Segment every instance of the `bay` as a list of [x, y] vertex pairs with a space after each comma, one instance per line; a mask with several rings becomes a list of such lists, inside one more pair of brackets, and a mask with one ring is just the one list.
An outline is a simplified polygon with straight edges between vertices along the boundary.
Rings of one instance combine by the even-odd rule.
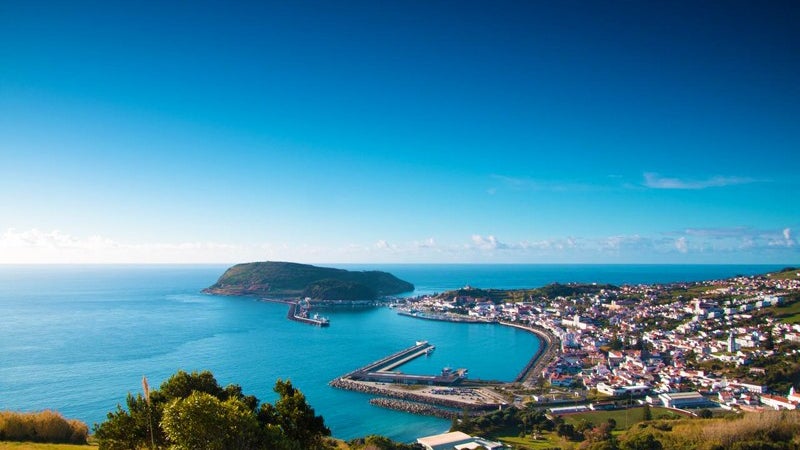
[[[412, 344], [417, 340], [429, 340], [438, 350], [403, 367], [404, 372], [430, 374], [446, 366], [468, 368], [472, 378], [511, 380], [541, 344], [534, 335], [514, 328], [482, 324], [458, 324], [420, 320], [397, 315], [388, 308], [325, 311], [331, 322], [330, 328], [317, 328], [285, 320], [286, 306], [247, 298], [203, 295], [199, 290], [213, 283], [226, 267], [219, 265], [161, 265], [139, 266], [112, 265], [108, 266], [0, 266], [0, 409], [31, 411], [49, 408], [91, 424], [99, 421], [131, 392], [141, 392], [141, 376], [146, 375], [154, 387], [178, 370], [211, 370], [221, 384], [236, 383], [263, 401], [274, 401], [273, 385], [276, 379], [291, 379], [339, 438], [347, 439], [377, 433], [408, 442], [422, 435], [438, 433], [448, 429], [448, 421], [386, 410], [368, 404], [369, 396], [330, 388], [327, 381]], [[552, 282], [645, 283], [698, 280], [767, 272], [781, 267], [777, 266], [492, 265], [334, 265], [353, 270], [386, 270], [417, 285], [416, 296], [470, 285], [478, 287], [510, 288], [535, 287]]]

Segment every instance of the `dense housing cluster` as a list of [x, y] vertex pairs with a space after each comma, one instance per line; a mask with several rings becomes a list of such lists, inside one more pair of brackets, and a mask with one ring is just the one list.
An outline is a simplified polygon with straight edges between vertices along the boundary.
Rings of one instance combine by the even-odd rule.
[[[800, 395], [795, 395], [791, 380], [800, 373], [800, 326], [800, 309], [800, 269], [787, 269], [779, 273], [761, 276], [740, 276], [725, 280], [655, 285], [600, 286], [596, 285], [564, 285], [528, 291], [488, 291], [467, 287], [455, 292], [411, 299], [406, 309], [442, 319], [518, 323], [547, 330], [560, 340], [560, 352], [544, 369], [542, 375], [551, 387], [562, 388], [584, 396], [596, 393], [619, 397], [633, 397], [670, 407], [698, 407], [717, 406], [750, 410], [767, 408], [794, 409], [800, 404]], [[545, 395], [535, 399], [547, 402]]]

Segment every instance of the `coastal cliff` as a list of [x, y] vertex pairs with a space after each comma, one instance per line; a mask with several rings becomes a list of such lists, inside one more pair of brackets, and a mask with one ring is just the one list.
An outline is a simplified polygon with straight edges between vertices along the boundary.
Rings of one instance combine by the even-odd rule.
[[277, 298], [296, 297], [307, 297], [317, 300], [373, 300], [380, 297], [413, 291], [415, 285], [399, 279], [390, 273], [379, 271], [351, 271], [296, 263], [267, 261], [234, 265], [225, 271], [215, 284], [202, 291], [206, 293], [222, 295], [257, 295]]

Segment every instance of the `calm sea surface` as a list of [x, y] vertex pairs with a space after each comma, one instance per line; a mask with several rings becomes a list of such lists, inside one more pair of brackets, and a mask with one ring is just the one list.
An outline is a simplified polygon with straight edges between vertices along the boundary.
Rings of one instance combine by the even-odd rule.
[[[368, 404], [369, 396], [330, 388], [327, 382], [362, 365], [414, 344], [415, 340], [428, 340], [438, 348], [430, 357], [418, 359], [401, 368], [407, 373], [432, 374], [447, 366], [468, 368], [471, 378], [512, 380], [539, 346], [538, 338], [524, 331], [496, 325], [432, 322], [400, 316], [387, 308], [360, 310], [326, 311], [332, 326], [322, 329], [285, 320], [286, 306], [242, 298], [203, 295], [199, 290], [214, 283], [226, 266], [0, 266], [0, 410], [37, 410], [49, 408], [91, 424], [99, 421], [131, 392], [141, 392], [141, 376], [146, 375], [154, 387], [178, 370], [211, 370], [221, 384], [237, 383], [263, 401], [274, 401], [273, 385], [277, 378], [291, 379], [338, 437], [346, 439], [378, 433], [402, 441], [447, 430], [448, 421], [386, 410]], [[437, 292], [464, 286], [506, 288], [537, 287], [551, 282], [646, 283], [701, 280], [772, 271], [780, 266], [705, 265], [691, 266], [617, 265], [337, 265], [352, 270], [385, 270], [417, 285], [416, 295]]]

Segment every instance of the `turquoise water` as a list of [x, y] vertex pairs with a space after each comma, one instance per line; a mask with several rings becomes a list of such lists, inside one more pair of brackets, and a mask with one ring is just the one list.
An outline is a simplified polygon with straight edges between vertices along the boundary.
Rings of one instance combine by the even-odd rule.
[[[520, 330], [495, 325], [442, 323], [403, 317], [386, 308], [324, 312], [331, 320], [330, 328], [317, 328], [285, 320], [286, 306], [247, 298], [208, 296], [198, 292], [215, 281], [225, 266], [169, 266], [0, 266], [0, 409], [33, 410], [51, 408], [90, 424], [101, 421], [130, 392], [140, 392], [142, 374], [147, 376], [151, 385], [158, 385], [176, 370], [211, 370], [222, 384], [236, 383], [265, 402], [274, 400], [273, 385], [277, 378], [291, 379], [333, 431], [334, 436], [347, 439], [377, 432], [403, 442], [448, 429], [448, 421], [386, 410], [368, 404], [370, 396], [329, 388], [328, 380], [424, 339], [438, 347], [432, 356], [418, 359], [401, 368], [408, 373], [433, 373], [445, 366], [468, 368], [471, 378], [512, 380], [540, 345], [537, 337]], [[509, 288], [536, 286], [553, 281], [632, 283], [717, 278], [743, 273], [758, 273], [779, 268], [775, 266], [592, 266], [344, 265], [351, 269], [383, 269], [415, 284], [420, 294], [465, 286]]]

